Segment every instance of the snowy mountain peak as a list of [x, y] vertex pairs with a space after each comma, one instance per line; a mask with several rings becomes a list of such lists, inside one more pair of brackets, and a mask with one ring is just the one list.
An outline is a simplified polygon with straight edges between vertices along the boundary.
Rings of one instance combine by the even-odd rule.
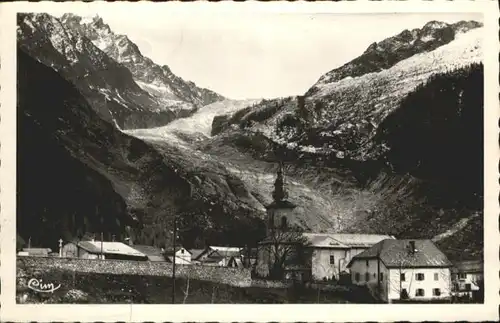
[[66, 14], [62, 16], [61, 21], [71, 29], [83, 35], [89, 39], [99, 48], [112, 58], [126, 67], [131, 71], [137, 83], [146, 91], [166, 105], [170, 105], [174, 101], [193, 104], [194, 106], [199, 107], [225, 99], [222, 96], [210, 90], [197, 87], [195, 83], [183, 79], [172, 73], [171, 69], [167, 65], [160, 66], [147, 57], [144, 57], [137, 45], [125, 35], [115, 34], [100, 16], [95, 16], [90, 19], [83, 19], [73, 14]]
[[[396, 35], [385, 39], [379, 42], [374, 42], [370, 44], [363, 54], [342, 66], [331, 71], [322, 76], [318, 81], [316, 85], [334, 82], [338, 81], [346, 77], [357, 77], [369, 73], [378, 72], [382, 70], [390, 68], [400, 61], [408, 58], [416, 54], [431, 51], [454, 40], [457, 35], [482, 26], [482, 23], [474, 21], [462, 21], [452, 24], [439, 21], [430, 21], [421, 28], [416, 28], [411, 31], [407, 29]], [[317, 87], [313, 87], [305, 95], [313, 94]]]
[[422, 29], [437, 29], [444, 28], [450, 25], [447, 25], [449, 24], [439, 21], [434, 21], [436, 20], [432, 21], [431, 21], [425, 24]]

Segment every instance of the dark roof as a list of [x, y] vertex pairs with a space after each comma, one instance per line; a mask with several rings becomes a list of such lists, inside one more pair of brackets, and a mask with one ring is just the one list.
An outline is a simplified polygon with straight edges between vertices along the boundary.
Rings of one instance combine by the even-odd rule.
[[188, 250], [181, 246], [182, 247], [176, 247], [175, 251], [175, 253], [173, 248], [168, 248], [165, 252], [166, 255], [172, 255], [182, 249], [183, 249], [189, 253], [192, 254], [191, 251]]
[[152, 246], [144, 245], [132, 245], [131, 247], [136, 250], [144, 254], [148, 257], [149, 260], [156, 261], [165, 261], [165, 258], [163, 252], [160, 248]]
[[215, 263], [220, 261], [224, 259], [225, 258], [216, 253], [212, 253], [210, 256], [200, 261], [203, 263]]
[[[434, 267], [452, 267], [452, 263], [448, 259], [444, 253], [430, 240], [421, 240], [405, 239], [401, 240], [391, 239], [387, 239], [378, 243], [352, 258], [348, 265], [349, 268], [353, 261], [361, 259], [375, 259], [379, 258], [387, 268], [411, 268]], [[414, 241], [416, 251], [412, 254], [410, 251], [410, 241]]]
[[248, 257], [253, 258], [258, 256], [258, 249], [256, 248], [244, 248], [246, 249], [242, 249], [241, 253], [243, 257]]
[[207, 250], [206, 248], [204, 249], [192, 249], [190, 250], [192, 257], [192, 259], [196, 259]]
[[483, 261], [479, 260], [469, 260], [467, 261], [462, 261], [454, 262], [454, 268], [451, 270], [455, 273], [459, 272], [464, 273], [478, 273], [483, 272], [484, 265]]
[[270, 204], [266, 206], [266, 209], [293, 209], [297, 206], [296, 205], [289, 201], [285, 200], [281, 201], [274, 201]]

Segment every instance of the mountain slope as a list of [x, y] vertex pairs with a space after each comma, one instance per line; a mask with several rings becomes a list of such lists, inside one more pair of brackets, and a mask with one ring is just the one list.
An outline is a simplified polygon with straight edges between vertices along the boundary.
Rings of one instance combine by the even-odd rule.
[[412, 30], [404, 30], [399, 34], [381, 41], [372, 43], [365, 51], [362, 55], [344, 65], [325, 74], [319, 80], [309, 91], [306, 95], [314, 93], [318, 85], [340, 81], [342, 79], [346, 77], [357, 77], [365, 74], [377, 72], [392, 67], [397, 63], [416, 54], [431, 51], [454, 40], [460, 34], [476, 28], [482, 27], [481, 23], [474, 21], [462, 21], [452, 24], [436, 21], [430, 21], [421, 28], [416, 28]]
[[109, 121], [116, 122], [120, 128], [132, 128], [153, 126], [166, 124], [174, 119], [192, 113], [193, 106], [188, 106], [186, 111], [177, 109], [173, 110], [166, 107], [157, 99], [139, 87], [128, 69], [112, 59], [85, 37], [68, 29], [57, 19], [45, 13], [35, 14], [29, 14], [19, 13], [18, 18], [18, 25], [17, 32], [18, 44], [31, 55], [44, 64], [52, 68], [78, 87], [80, 91], [99, 115]]
[[[227, 142], [219, 140], [211, 136], [211, 126], [214, 116], [218, 113], [231, 111], [235, 112], [244, 111], [260, 101], [254, 100], [244, 101], [222, 101], [203, 107], [190, 117], [177, 120], [163, 127], [155, 128], [129, 130], [125, 133], [141, 138], [159, 149], [166, 144], [175, 144], [184, 156], [190, 156], [191, 163], [207, 165], [204, 171], [216, 174], [222, 170], [241, 180], [242, 186], [251, 193], [250, 199], [254, 208], [262, 214], [265, 206], [272, 202], [272, 191], [276, 173], [276, 164], [271, 160], [265, 161], [257, 160], [247, 155], [229, 147]], [[318, 183], [296, 180], [293, 176], [289, 176], [287, 183], [290, 198], [300, 206], [294, 210], [297, 223], [305, 229], [319, 231], [332, 230], [338, 226], [339, 209], [347, 208], [352, 204], [344, 202], [343, 198], [339, 199], [331, 197], [331, 188], [326, 188], [322, 191], [318, 190]], [[242, 137], [237, 135], [231, 140], [237, 140]]]
[[116, 129], [111, 123], [104, 120], [94, 111], [75, 86], [65, 80], [52, 69], [31, 58], [22, 48], [18, 48], [18, 208], [17, 217], [19, 234], [26, 240], [31, 237], [32, 246], [48, 246], [56, 249], [59, 237], [68, 240], [87, 233], [98, 233], [103, 231], [107, 240], [113, 235], [118, 239], [131, 235], [137, 243], [152, 244], [163, 247], [171, 242], [172, 215], [180, 215], [180, 227], [189, 227], [181, 233], [181, 242], [191, 246], [196, 242], [200, 248], [205, 240], [215, 244], [235, 243], [239, 241], [242, 245], [251, 237], [258, 237], [262, 229], [261, 214], [253, 208], [254, 199], [237, 178], [208, 162], [202, 163], [167, 143], [155, 148]]
[[[275, 100], [261, 104], [249, 113], [233, 118], [230, 122], [251, 130], [261, 132], [274, 141], [280, 143], [286, 143], [290, 146], [297, 146], [304, 151], [334, 153], [341, 157], [359, 160], [376, 159], [384, 150], [383, 145], [373, 145], [372, 139], [375, 135], [378, 125], [393, 111], [398, 107], [402, 99], [431, 76], [478, 62], [482, 60], [482, 46], [481, 42], [482, 28], [476, 28], [458, 35], [456, 39], [432, 51], [416, 54], [397, 63], [388, 69], [352, 78], [347, 77], [335, 82], [316, 84], [311, 94], [303, 97]], [[265, 111], [267, 116], [257, 118], [257, 114], [263, 115]]]
[[80, 17], [70, 13], [62, 15], [61, 19], [62, 23], [85, 36], [89, 39], [99, 48], [115, 60], [128, 68], [132, 73], [137, 83], [144, 89], [160, 100], [165, 105], [171, 107], [187, 102], [199, 107], [223, 100], [225, 98], [210, 90], [197, 87], [193, 82], [186, 81], [174, 74], [167, 65], [161, 66], [154, 63], [151, 59], [144, 57], [137, 46], [127, 36], [115, 34], [108, 25], [103, 22], [102, 18], [96, 16], [90, 19], [83, 19]]
[[[354, 77], [346, 76], [335, 82], [326, 77], [304, 96], [266, 101], [252, 108], [217, 118], [219, 130], [203, 150], [208, 154], [233, 156], [230, 151], [236, 150], [250, 158], [265, 160], [269, 158], [286, 159], [290, 165], [291, 176], [301, 183], [326, 183], [333, 200], [344, 199], [340, 220], [342, 231], [359, 232], [374, 231], [404, 237], [436, 238], [451, 257], [480, 257], [482, 253], [482, 233], [480, 224], [482, 217], [482, 82], [483, 78], [482, 61], [482, 27], [468, 29], [468, 22], [454, 24], [461, 27], [452, 40], [431, 50], [425, 50], [397, 62], [388, 68]], [[314, 167], [327, 167], [331, 172], [313, 174]], [[337, 175], [335, 180], [330, 179], [332, 170]], [[456, 251], [466, 245], [466, 251], [461, 253]], [[475, 239], [467, 241], [462, 240], [475, 235]], [[307, 170], [297, 172], [296, 167]]]

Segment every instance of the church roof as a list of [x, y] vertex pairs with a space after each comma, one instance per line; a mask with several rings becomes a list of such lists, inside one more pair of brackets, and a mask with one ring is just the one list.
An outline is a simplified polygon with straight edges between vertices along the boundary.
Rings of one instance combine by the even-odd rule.
[[311, 246], [321, 248], [368, 248], [383, 240], [388, 239], [394, 239], [394, 237], [388, 235], [372, 234], [361, 234], [339, 233], [304, 233]]
[[[376, 244], [370, 248], [353, 257], [348, 265], [348, 268], [355, 260], [364, 259], [380, 259], [387, 268], [421, 268], [444, 267], [452, 267], [452, 263], [448, 259], [444, 253], [430, 240], [414, 240], [406, 239], [402, 240], [390, 239], [386, 239]], [[416, 250], [410, 254], [409, 247], [413, 242]]]

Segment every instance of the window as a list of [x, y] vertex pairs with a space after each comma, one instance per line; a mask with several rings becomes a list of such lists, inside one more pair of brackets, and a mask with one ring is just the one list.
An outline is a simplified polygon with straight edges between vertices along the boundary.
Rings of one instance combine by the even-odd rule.
[[459, 273], [458, 276], [459, 279], [466, 279], [467, 275], [466, 273]]
[[424, 296], [425, 294], [424, 289], [419, 288], [419, 289], [416, 290], [416, 296]]
[[468, 291], [472, 290], [471, 289], [471, 284], [469, 283], [467, 284], [465, 284], [465, 289]]
[[405, 273], [401, 273], [400, 275], [400, 279], [401, 281], [405, 281]]
[[365, 281], [369, 282], [368, 281], [370, 280], [370, 276], [369, 273], [365, 273]]
[[335, 264], [335, 260], [334, 255], [330, 255], [330, 264]]
[[281, 216], [281, 228], [284, 229], [287, 227], [287, 219], [284, 215], [282, 218]]
[[383, 281], [383, 273], [380, 273], [379, 276], [380, 276], [379, 279], [381, 281]]
[[360, 274], [359, 273], [355, 273], [355, 281], [358, 282], [359, 282], [360, 278]]
[[368, 269], [369, 265], [369, 260], [366, 260], [366, 266]]
[[373, 278], [376, 278], [376, 273], [373, 273]]
[[439, 280], [439, 274], [438, 273], [434, 273], [434, 280], [437, 281]]
[[184, 254], [184, 249], [181, 249], [181, 254]]
[[433, 296], [440, 296], [441, 294], [441, 292], [439, 288], [434, 288], [433, 291]]
[[416, 276], [416, 280], [419, 281], [423, 281], [424, 279], [424, 274], [422, 273], [417, 273]]

